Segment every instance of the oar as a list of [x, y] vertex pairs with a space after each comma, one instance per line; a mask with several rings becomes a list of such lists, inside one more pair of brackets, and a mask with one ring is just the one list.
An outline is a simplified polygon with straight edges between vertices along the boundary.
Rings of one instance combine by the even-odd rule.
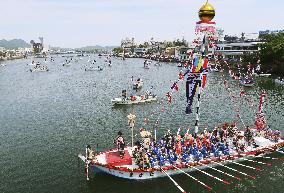
[[249, 166], [242, 164], [229, 160], [224, 160], [222, 161], [227, 161], [231, 163], [233, 163], [237, 165], [241, 166], [252, 169], [259, 171], [263, 171], [259, 168], [255, 168], [251, 166]]
[[182, 193], [186, 193], [178, 184], [174, 179], [170, 177], [171, 176], [167, 174], [162, 168], [163, 167], [160, 167], [161, 171], [163, 171], [169, 178], [174, 184]]
[[245, 156], [259, 158], [269, 159], [276, 160], [283, 160], [281, 158], [277, 158], [269, 157], [262, 155], [256, 155], [258, 156], [254, 155], [241, 154], [239, 155]]
[[251, 162], [258, 163], [259, 164], [271, 166], [272, 164], [270, 163], [266, 163], [257, 161], [244, 158], [238, 158], [244, 160]]
[[266, 157], [259, 155], [260, 156], [255, 156], [253, 157], [260, 158], [268, 159], [277, 160], [283, 160], [280, 158], [276, 158], [270, 157]]
[[179, 168], [173, 165], [172, 165], [174, 168], [180, 171], [186, 175], [199, 183], [205, 187], [210, 191], [213, 189], [209, 186], [200, 181], [194, 177], [185, 172]]
[[283, 154], [284, 154], [284, 152], [279, 150], [276, 150], [276, 152]]
[[217, 169], [213, 167], [209, 166], [205, 164], [203, 164], [199, 162], [199, 164], [200, 164], [209, 168], [216, 171], [231, 177], [237, 179], [237, 180], [241, 180], [241, 178], [234, 176], [230, 174]]
[[210, 177], [212, 177], [212, 178], [224, 183], [225, 184], [229, 185], [230, 183], [225, 180], [221, 179], [210, 174], [197, 168], [197, 167], [192, 166], [188, 166], [191, 167], [197, 170], [198, 171], [199, 171], [204, 174]]
[[253, 179], [257, 179], [256, 178], [255, 176], [252, 176], [243, 172], [239, 171], [235, 169], [222, 164], [217, 162], [211, 161], [211, 162], [223, 167], [224, 167], [230, 170], [234, 171], [243, 175], [249, 177]]
[[87, 157], [88, 153], [88, 149], [86, 146], [85, 154], [86, 153], [85, 157], [86, 155], [85, 160], [85, 164], [86, 176], [87, 182], [89, 179], [89, 170], [88, 172], [89, 169], [88, 156]]

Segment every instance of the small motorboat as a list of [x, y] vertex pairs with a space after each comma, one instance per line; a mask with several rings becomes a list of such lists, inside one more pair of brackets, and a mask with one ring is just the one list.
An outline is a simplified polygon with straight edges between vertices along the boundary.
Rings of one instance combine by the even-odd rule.
[[129, 97], [127, 97], [127, 95], [126, 90], [123, 90], [122, 93], [122, 97], [115, 98], [110, 101], [115, 105], [129, 105], [143, 103], [152, 102], [157, 101], [157, 99], [156, 95], [152, 94], [151, 93], [147, 91], [144, 95], [133, 95]]
[[210, 70], [210, 72], [219, 72], [219, 69], [216, 67], [211, 67]]
[[240, 78], [240, 83], [241, 85], [246, 87], [250, 87], [254, 86], [254, 82], [253, 79], [246, 78], [242, 78], [241, 80]]
[[65, 64], [64, 62], [62, 66], [67, 66], [65, 67], [70, 66], [71, 66], [71, 62], [66, 62]]
[[[37, 65], [37, 64], [34, 60], [30, 63], [26, 65], [33, 66]], [[39, 63], [38, 62], [38, 64], [39, 64]]]
[[150, 69], [150, 67], [151, 61], [145, 60], [144, 63], [144, 68], [146, 69]]
[[279, 77], [276, 79], [275, 78], [275, 83], [279, 84], [284, 85], [284, 79], [283, 79]]
[[267, 77], [271, 76], [271, 74], [259, 73], [260, 74], [256, 73], [254, 73], [251, 75], [258, 77]]
[[46, 67], [48, 66], [42, 65], [38, 65], [38, 63], [35, 67], [30, 69], [30, 72], [45, 72], [50, 70]]
[[85, 71], [102, 71], [103, 69], [103, 68], [99, 66], [97, 67], [89, 66], [91, 67], [87, 67], [86, 66]]

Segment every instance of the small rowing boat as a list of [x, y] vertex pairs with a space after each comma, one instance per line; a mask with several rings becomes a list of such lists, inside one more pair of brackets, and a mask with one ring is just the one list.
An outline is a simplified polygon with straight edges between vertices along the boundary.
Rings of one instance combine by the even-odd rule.
[[258, 77], [268, 77], [272, 75], [270, 74], [266, 74], [262, 73], [258, 74], [259, 73], [254, 73], [251, 75]]
[[157, 101], [157, 96], [147, 91], [144, 95], [133, 95], [129, 97], [127, 97], [127, 95], [126, 90], [123, 90], [122, 93], [122, 97], [115, 98], [110, 101], [115, 105], [130, 105], [134, 104], [147, 103]]
[[104, 68], [97, 66], [99, 67], [97, 67], [89, 66], [91, 67], [87, 67], [86, 66], [85, 71], [102, 71], [103, 69]]
[[242, 78], [241, 80], [240, 78], [240, 85], [247, 87], [251, 87], [254, 86], [254, 82], [253, 79]]
[[45, 72], [50, 70], [46, 67], [48, 66], [42, 65], [38, 65], [38, 63], [35, 67], [30, 69], [30, 72]]
[[128, 98], [123, 98], [121, 97], [112, 99], [111, 102], [115, 105], [130, 105], [134, 104], [147, 103], [157, 101], [157, 99], [156, 95], [150, 95], [147, 97], [144, 95], [140, 96], [132, 96]]
[[281, 79], [280, 77], [276, 79], [275, 78], [275, 83], [279, 84], [284, 85], [284, 79]]

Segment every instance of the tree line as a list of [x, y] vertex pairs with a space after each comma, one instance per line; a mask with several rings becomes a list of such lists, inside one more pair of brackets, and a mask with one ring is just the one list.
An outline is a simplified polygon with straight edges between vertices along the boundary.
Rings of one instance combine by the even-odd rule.
[[260, 35], [260, 37], [259, 37], [263, 43], [258, 44], [260, 50], [258, 53], [252, 54], [248, 54], [244, 55], [243, 61], [245, 62], [249, 62], [252, 64], [256, 64], [259, 59], [261, 61], [261, 65], [262, 71], [272, 73], [272, 74], [284, 76], [284, 33], [277, 33], [275, 34], [268, 34]]

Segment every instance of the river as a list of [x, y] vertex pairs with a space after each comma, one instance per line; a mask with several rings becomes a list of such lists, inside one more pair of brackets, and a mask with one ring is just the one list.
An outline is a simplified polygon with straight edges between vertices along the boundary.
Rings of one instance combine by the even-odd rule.
[[[148, 181], [129, 181], [102, 174], [91, 175], [91, 180], [87, 182], [84, 175], [84, 165], [77, 158], [77, 153], [83, 153], [86, 144], [98, 146], [99, 151], [114, 147], [113, 140], [120, 129], [129, 143], [131, 138], [131, 132], [127, 126], [127, 115], [133, 111], [137, 117], [135, 135], [142, 126], [151, 129], [157, 118], [161, 119], [157, 135], [161, 137], [168, 128], [175, 132], [179, 128], [193, 128], [195, 121], [195, 115], [185, 115], [185, 83], [181, 84], [178, 92], [173, 93], [173, 100], [172, 105], [156, 103], [137, 105], [129, 107], [112, 107], [110, 100], [114, 97], [119, 96], [122, 90], [127, 89], [131, 94], [131, 75], [135, 78], [142, 78], [144, 82], [143, 92], [153, 86], [153, 90], [161, 100], [165, 96], [173, 82], [178, 79], [179, 68], [174, 63], [165, 63], [156, 66], [154, 61], [150, 69], [143, 69], [143, 59], [112, 59], [112, 67], [105, 66], [104, 71], [85, 71], [83, 67], [87, 65], [88, 56], [77, 62], [72, 62], [71, 66], [61, 66], [65, 58], [57, 56], [54, 62], [47, 62], [49, 72], [30, 73], [28, 64], [32, 59], [5, 61], [6, 67], [0, 67], [0, 192], [7, 193], [149, 193], [170, 193], [178, 191], [168, 178], [157, 179]], [[234, 103], [239, 108], [241, 117], [246, 125], [253, 125], [255, 112], [257, 111], [259, 94], [263, 89], [268, 93], [265, 101], [265, 111], [269, 125], [284, 131], [284, 87], [277, 85], [269, 78], [256, 78], [256, 87], [245, 89], [248, 100], [241, 100], [236, 103], [231, 101], [223, 85], [224, 78], [229, 80], [229, 84], [233, 93], [238, 97], [240, 90], [238, 82], [228, 78], [227, 73], [209, 73], [206, 87], [201, 97], [200, 114], [200, 129], [207, 127], [211, 130], [216, 125], [237, 120], [241, 128], [243, 124], [237, 118], [234, 108]], [[284, 191], [284, 161], [257, 159], [263, 161], [270, 162], [273, 166], [264, 166], [262, 173], [238, 166], [232, 165], [235, 169], [257, 176], [256, 181], [240, 176], [243, 181], [236, 181], [209, 169], [209, 173], [234, 183], [227, 186], [199, 172], [192, 172], [193, 176], [213, 187], [215, 192], [240, 192], [244, 193], [261, 192], [278, 193]], [[199, 184], [183, 174], [172, 177], [189, 193], [208, 192]], [[104, 59], [97, 56], [91, 56], [97, 60], [97, 65], [104, 66]], [[143, 126], [144, 118], [150, 118], [150, 125]], [[273, 157], [282, 157], [274, 152]], [[254, 163], [247, 162], [252, 166], [259, 166]], [[164, 107], [165, 111], [160, 110]], [[229, 173], [239, 175], [233, 172]]]

